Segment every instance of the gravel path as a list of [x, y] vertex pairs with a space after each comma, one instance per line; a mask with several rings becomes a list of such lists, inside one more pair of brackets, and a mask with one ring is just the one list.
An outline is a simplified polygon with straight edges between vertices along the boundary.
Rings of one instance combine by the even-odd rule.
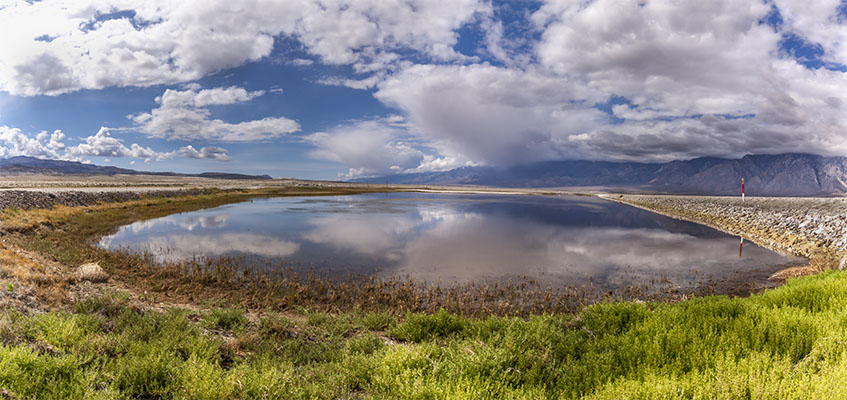
[[[801, 256], [811, 257], [823, 251], [833, 252], [840, 257], [847, 257], [847, 198], [793, 198], [749, 197], [743, 202], [737, 197], [683, 196], [657, 195], [602, 195], [608, 199], [618, 201], [673, 217], [706, 224], [721, 230], [747, 239], [780, 252]], [[841, 267], [844, 269], [847, 258], [842, 258]]]

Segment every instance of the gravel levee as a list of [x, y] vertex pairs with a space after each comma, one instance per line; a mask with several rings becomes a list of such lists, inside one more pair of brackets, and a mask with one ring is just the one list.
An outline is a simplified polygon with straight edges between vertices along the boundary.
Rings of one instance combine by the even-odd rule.
[[83, 206], [101, 203], [120, 202], [152, 197], [171, 197], [203, 194], [209, 191], [202, 189], [170, 189], [148, 190], [143, 189], [135, 190], [99, 190], [0, 190], [0, 210], [10, 207], [16, 207], [21, 209], [44, 208], [50, 208], [57, 204], [68, 206]]
[[673, 217], [706, 224], [718, 229], [744, 238], [777, 251], [799, 256], [810, 257], [826, 252], [833, 252], [841, 257], [847, 256], [847, 198], [796, 198], [750, 197], [743, 201], [738, 197], [684, 196], [661, 195], [603, 195], [608, 199], [618, 201]]

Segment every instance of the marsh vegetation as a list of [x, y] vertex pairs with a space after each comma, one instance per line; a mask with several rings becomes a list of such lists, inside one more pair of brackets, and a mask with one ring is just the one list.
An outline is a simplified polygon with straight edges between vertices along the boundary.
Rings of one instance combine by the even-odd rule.
[[[847, 383], [847, 318], [843, 311], [847, 306], [847, 274], [839, 270], [790, 281], [783, 286], [746, 297], [708, 296], [678, 301], [686, 292], [653, 301], [630, 301], [622, 294], [561, 292], [520, 282], [505, 286], [438, 288], [420, 286], [411, 281], [383, 281], [366, 278], [338, 284], [315, 276], [247, 274], [222, 259], [162, 264], [143, 254], [110, 251], [93, 246], [96, 239], [134, 221], [284, 192], [216, 192], [206, 195], [26, 211], [10, 209], [4, 213], [3, 276], [5, 293], [28, 291], [44, 305], [43, 312], [2, 311], [0, 319], [0, 398], [190, 398], [194, 399], [265, 398], [534, 398], [685, 398], [829, 398]], [[96, 295], [78, 296], [79, 280], [68, 267], [96, 260], [111, 276]], [[826, 270], [834, 261], [815, 257], [813, 269]]]

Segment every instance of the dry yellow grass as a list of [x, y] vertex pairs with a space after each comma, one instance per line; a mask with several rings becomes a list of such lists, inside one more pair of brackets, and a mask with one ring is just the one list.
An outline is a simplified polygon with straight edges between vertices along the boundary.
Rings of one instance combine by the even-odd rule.
[[67, 291], [69, 283], [66, 277], [66, 270], [57, 264], [47, 262], [36, 255], [10, 246], [4, 243], [0, 249], [0, 288], [13, 290], [24, 295], [31, 295], [44, 304], [66, 304], [68, 300]]

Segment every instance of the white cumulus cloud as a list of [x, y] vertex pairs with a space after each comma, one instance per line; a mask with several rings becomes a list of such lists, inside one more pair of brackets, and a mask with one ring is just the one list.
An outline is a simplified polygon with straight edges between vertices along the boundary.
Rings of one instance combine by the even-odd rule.
[[34, 135], [27, 134], [16, 128], [5, 126], [0, 126], [0, 157], [27, 156], [48, 159], [54, 159], [74, 161], [87, 161], [83, 158], [89, 156], [113, 158], [136, 158], [148, 161], [168, 159], [178, 156], [195, 159], [209, 159], [228, 162], [230, 158], [226, 149], [212, 146], [196, 149], [191, 145], [184, 146], [176, 150], [168, 152], [156, 151], [149, 147], [145, 147], [135, 143], [126, 146], [122, 140], [112, 136], [109, 128], [103, 127], [94, 135], [83, 138], [83, 142], [75, 146], [69, 146], [64, 143], [66, 136], [62, 131], [57, 130], [50, 134], [44, 131]]
[[211, 111], [205, 106], [234, 104], [248, 101], [266, 93], [262, 91], [249, 92], [239, 87], [216, 88], [200, 90], [193, 86], [183, 90], [167, 89], [162, 96], [155, 98], [159, 106], [150, 112], [131, 115], [130, 119], [137, 124], [137, 129], [151, 137], [173, 140], [190, 140], [199, 139], [231, 142], [242, 141], [260, 141], [277, 137], [300, 130], [300, 126], [296, 121], [283, 117], [271, 117], [235, 123], [230, 123], [211, 117]]
[[316, 133], [308, 136], [307, 140], [319, 148], [311, 153], [311, 157], [339, 162], [350, 167], [344, 178], [349, 178], [401, 172], [418, 167], [424, 160], [425, 156], [423, 152], [415, 148], [414, 144], [404, 140], [405, 133], [402, 127], [396, 125], [387, 120], [366, 120], [340, 126], [330, 131]]
[[559, 145], [570, 135], [582, 133], [602, 125], [608, 119], [606, 115], [592, 106], [603, 97], [579, 82], [533, 70], [516, 70], [486, 65], [456, 66], [418, 65], [406, 69], [381, 83], [375, 95], [378, 99], [405, 112], [416, 133], [445, 156], [459, 160], [487, 163], [510, 163], [572, 157], [567, 147]]
[[819, 0], [813, 1], [791, 0], [774, 0], [774, 3], [778, 8], [787, 30], [811, 42], [821, 46], [824, 61], [841, 64], [847, 64], [847, 16], [838, 10], [847, 10], [847, 4], [842, 0]]
[[189, 145], [180, 148], [177, 153], [187, 158], [200, 159], [212, 159], [220, 161], [230, 161], [230, 158], [226, 149], [218, 147], [203, 147], [197, 151], [193, 146]]
[[113, 86], [145, 86], [192, 81], [212, 72], [259, 60], [270, 54], [278, 37], [292, 38], [301, 42], [307, 52], [328, 64], [351, 64], [363, 72], [387, 68], [398, 60], [397, 51], [407, 49], [444, 61], [463, 58], [452, 49], [458, 38], [457, 29], [488, 8], [482, 0], [358, 0], [354, 1], [296, 0], [257, 0], [253, 1], [197, 0], [158, 2], [135, 0], [100, 0], [93, 2], [50, 0], [37, 2], [10, 0], [0, 10], [0, 37], [14, 39], [0, 47], [0, 89], [16, 95], [61, 94], [83, 89], [97, 89]]
[[20, 129], [6, 126], [0, 126], [0, 157], [27, 156], [42, 158], [53, 158], [55, 159], [64, 158], [57, 152], [65, 147], [63, 142], [65, 135], [59, 129], [50, 134], [45, 131], [39, 133], [33, 137], [22, 132]]
[[83, 143], [67, 149], [67, 154], [78, 157], [87, 156], [110, 157], [127, 157], [144, 159], [145, 161], [156, 160], [160, 160], [172, 156], [168, 153], [157, 152], [148, 147], [144, 147], [135, 143], [132, 144], [128, 147], [123, 144], [121, 140], [111, 136], [109, 128], [102, 127], [95, 135], [85, 138]]

